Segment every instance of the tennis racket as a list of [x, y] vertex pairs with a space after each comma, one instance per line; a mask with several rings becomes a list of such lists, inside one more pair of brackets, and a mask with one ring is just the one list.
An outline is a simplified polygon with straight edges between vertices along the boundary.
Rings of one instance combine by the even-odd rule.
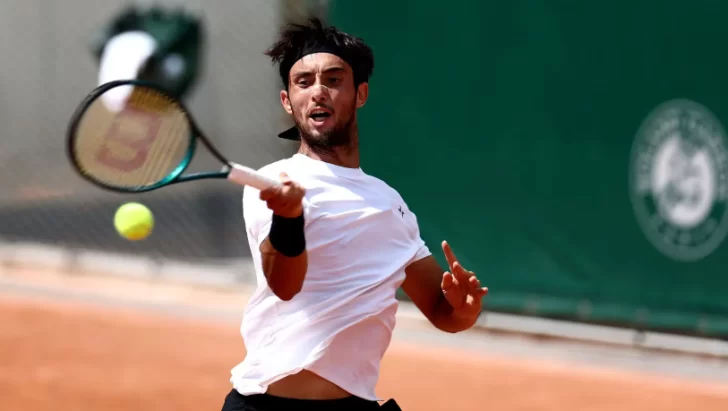
[[[280, 183], [250, 168], [231, 162], [218, 151], [200, 129], [184, 104], [178, 99], [156, 84], [139, 80], [120, 80], [103, 84], [93, 90], [81, 103], [72, 117], [67, 132], [67, 153], [74, 168], [84, 179], [102, 188], [116, 192], [129, 193], [147, 192], [178, 183], [204, 179], [226, 179], [234, 183], [263, 190]], [[215, 171], [184, 174], [195, 154], [198, 141], [202, 143], [216, 159], [222, 163], [221, 171]]]

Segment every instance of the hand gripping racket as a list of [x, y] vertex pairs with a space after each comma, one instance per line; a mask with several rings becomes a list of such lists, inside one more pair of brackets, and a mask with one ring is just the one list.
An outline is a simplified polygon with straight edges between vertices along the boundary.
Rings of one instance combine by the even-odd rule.
[[[67, 152], [73, 166], [83, 178], [104, 189], [126, 193], [146, 192], [182, 182], [205, 179], [225, 179], [241, 185], [247, 185], [263, 190], [280, 183], [250, 168], [230, 161], [217, 150], [199, 128], [183, 103], [156, 84], [138, 80], [120, 80], [103, 84], [92, 91], [81, 103], [71, 119], [67, 134]], [[223, 165], [222, 171], [183, 174], [194, 157], [198, 139]]]

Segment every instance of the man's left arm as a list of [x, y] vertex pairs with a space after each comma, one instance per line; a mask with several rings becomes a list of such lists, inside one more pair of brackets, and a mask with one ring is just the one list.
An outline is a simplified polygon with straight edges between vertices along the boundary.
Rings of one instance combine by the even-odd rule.
[[447, 242], [443, 242], [442, 246], [450, 271], [443, 271], [436, 259], [431, 255], [413, 262], [405, 268], [406, 277], [402, 285], [404, 291], [418, 308], [436, 328], [448, 332], [454, 333], [466, 330], [475, 324], [482, 310], [482, 298], [487, 294], [488, 289], [481, 286], [480, 282], [472, 271], [465, 270], [456, 258]]

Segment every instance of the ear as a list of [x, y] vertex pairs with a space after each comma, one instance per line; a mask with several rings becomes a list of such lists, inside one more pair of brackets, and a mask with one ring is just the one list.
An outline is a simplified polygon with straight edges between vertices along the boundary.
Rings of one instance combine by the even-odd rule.
[[356, 105], [357, 109], [363, 107], [365, 104], [367, 100], [368, 96], [368, 83], [365, 82], [358, 85], [357, 90], [357, 94]]
[[285, 111], [290, 115], [294, 114], [293, 113], [288, 93], [286, 90], [281, 90], [280, 93], [280, 97], [281, 103]]

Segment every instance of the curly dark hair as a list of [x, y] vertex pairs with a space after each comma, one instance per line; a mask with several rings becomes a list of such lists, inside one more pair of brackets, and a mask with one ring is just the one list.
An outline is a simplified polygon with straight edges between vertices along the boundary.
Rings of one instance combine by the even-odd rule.
[[266, 50], [264, 54], [270, 57], [273, 63], [279, 63], [279, 73], [284, 86], [287, 90], [289, 79], [289, 72], [294, 63], [304, 55], [318, 50], [332, 52], [338, 55], [352, 67], [355, 86], [368, 81], [373, 72], [374, 64], [374, 59], [372, 50], [363, 40], [342, 31], [333, 26], [325, 27], [319, 19], [314, 17], [308, 20], [308, 25], [291, 23], [284, 26], [275, 43]]

